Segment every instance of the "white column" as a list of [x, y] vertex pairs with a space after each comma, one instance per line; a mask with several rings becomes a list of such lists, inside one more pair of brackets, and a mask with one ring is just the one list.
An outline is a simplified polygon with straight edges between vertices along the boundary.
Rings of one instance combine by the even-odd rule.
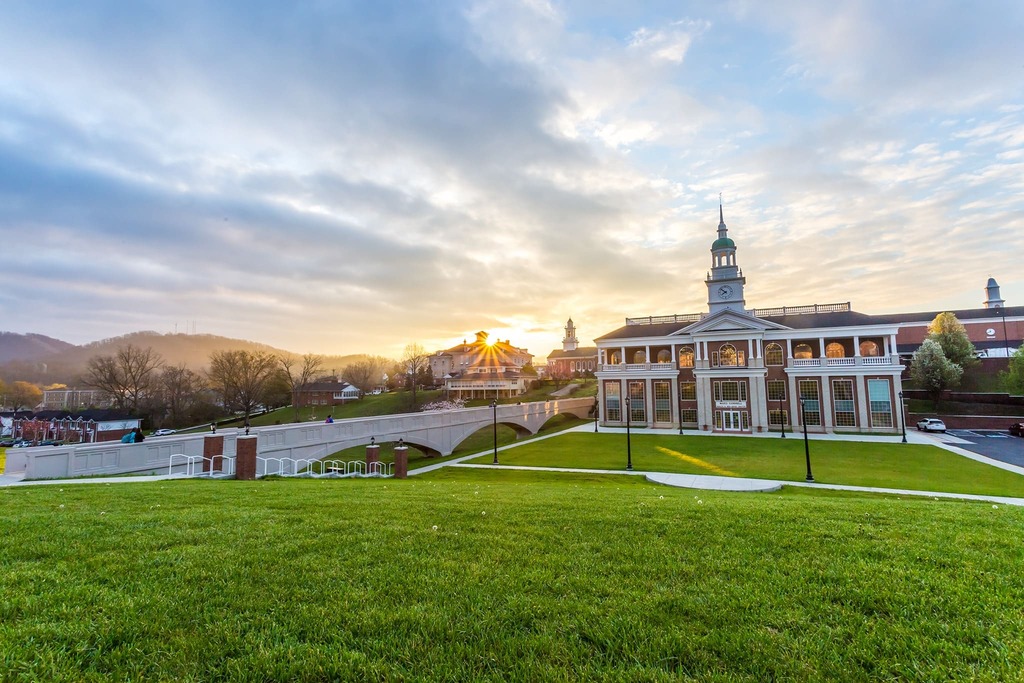
[[866, 384], [866, 377], [863, 375], [858, 375], [856, 379], [856, 394], [859, 428], [862, 430], [870, 429], [870, 424], [868, 410], [868, 402]]
[[825, 355], [825, 346], [823, 337], [819, 337], [819, 357], [824, 359]]
[[792, 349], [792, 339], [786, 339], [787, 359], [792, 360], [793, 356]]
[[859, 335], [854, 335], [854, 356], [859, 358], [860, 354], [860, 339]]
[[645, 349], [645, 361], [646, 363], [650, 363], [652, 362], [650, 350], [650, 346], [646, 344]]
[[620, 347], [621, 358], [621, 362], [623, 363], [627, 363], [628, 361], [626, 357], [626, 350], [625, 346]]
[[831, 393], [830, 378], [826, 376], [821, 376], [821, 385], [820, 408], [823, 428], [827, 431], [832, 431], [834, 427], [833, 422], [833, 417]]

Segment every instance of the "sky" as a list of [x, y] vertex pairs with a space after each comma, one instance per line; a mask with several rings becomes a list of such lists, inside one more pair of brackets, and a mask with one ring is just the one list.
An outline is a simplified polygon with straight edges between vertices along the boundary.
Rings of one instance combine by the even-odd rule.
[[0, 329], [84, 343], [141, 330], [206, 333], [249, 339], [299, 353], [400, 355], [409, 342], [441, 350], [483, 329], [542, 358], [560, 346], [566, 319], [572, 316], [583, 344], [622, 325], [626, 317], [706, 311], [706, 276], [721, 200], [751, 308], [850, 301], [862, 313], [980, 308], [987, 278], [996, 277], [1007, 305], [1024, 305], [1024, 6], [1017, 0], [980, 2], [681, 2], [501, 0], [366, 2], [9, 0], [0, 11]]

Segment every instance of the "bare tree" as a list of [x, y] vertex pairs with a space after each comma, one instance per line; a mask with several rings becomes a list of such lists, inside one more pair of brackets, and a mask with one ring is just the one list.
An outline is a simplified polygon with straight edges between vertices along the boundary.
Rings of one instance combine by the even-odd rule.
[[129, 344], [120, 348], [111, 356], [94, 356], [88, 360], [84, 383], [108, 393], [117, 408], [137, 413], [140, 400], [153, 390], [157, 378], [156, 371], [163, 363], [162, 357], [150, 347], [143, 349]]
[[413, 410], [415, 410], [416, 406], [416, 397], [417, 377], [420, 373], [429, 368], [429, 356], [420, 344], [414, 342], [407, 345], [404, 350], [402, 358], [400, 362], [401, 367], [411, 382]]
[[324, 361], [323, 356], [314, 354], [305, 354], [301, 359], [301, 365], [297, 364], [297, 360], [291, 356], [280, 356], [278, 360], [281, 368], [287, 380], [291, 393], [291, 400], [294, 412], [294, 420], [299, 421], [298, 410], [298, 391], [313, 380], [321, 370]]
[[571, 378], [571, 372], [567, 363], [562, 363], [557, 362], [548, 364], [547, 372], [547, 376], [552, 382], [556, 390], [563, 386]]
[[358, 388], [362, 394], [368, 393], [382, 383], [385, 369], [392, 362], [376, 355], [351, 364], [346, 367], [342, 373], [344, 380]]
[[189, 369], [183, 364], [165, 368], [160, 375], [159, 385], [162, 396], [162, 401], [167, 410], [170, 422], [175, 427], [181, 426], [185, 423], [185, 419], [193, 407], [199, 400], [202, 393], [207, 387], [207, 382], [203, 377]]
[[253, 410], [263, 401], [264, 392], [269, 380], [278, 367], [278, 358], [272, 353], [261, 351], [233, 350], [229, 351], [214, 352], [211, 356], [209, 369], [207, 373], [211, 383], [222, 395], [225, 408], [242, 411], [247, 422]]
[[42, 390], [35, 385], [24, 381], [15, 381], [9, 387], [7, 393], [8, 400], [11, 404], [14, 411], [16, 412], [25, 408], [35, 408], [39, 403], [43, 396]]

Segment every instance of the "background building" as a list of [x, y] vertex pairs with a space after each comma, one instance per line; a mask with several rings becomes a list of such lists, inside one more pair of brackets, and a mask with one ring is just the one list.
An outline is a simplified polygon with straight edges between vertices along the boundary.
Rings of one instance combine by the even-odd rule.
[[490, 340], [488, 333], [481, 331], [476, 333], [476, 340], [471, 343], [466, 342], [443, 351], [439, 351], [430, 357], [430, 369], [436, 381], [443, 382], [450, 395], [457, 398], [513, 397], [525, 392], [534, 376], [524, 375], [523, 368], [532, 363], [533, 356], [525, 349], [512, 346], [509, 340]]
[[598, 351], [597, 346], [585, 347], [580, 347], [575, 326], [570, 317], [565, 325], [565, 335], [562, 341], [562, 350], [553, 350], [547, 357], [546, 374], [550, 376], [563, 377], [569, 377], [579, 374], [592, 373], [597, 369]]

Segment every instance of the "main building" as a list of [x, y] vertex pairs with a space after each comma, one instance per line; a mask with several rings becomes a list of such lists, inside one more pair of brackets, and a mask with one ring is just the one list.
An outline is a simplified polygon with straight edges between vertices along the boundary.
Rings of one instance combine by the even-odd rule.
[[850, 310], [849, 303], [748, 310], [744, 294], [745, 278], [736, 259], [736, 245], [728, 234], [721, 207], [717, 238], [711, 246], [712, 267], [707, 277], [708, 313], [626, 319], [626, 325], [597, 339], [600, 421], [607, 426], [625, 426], [628, 420], [632, 425], [656, 428], [685, 428], [716, 432], [749, 433], [806, 425], [809, 431], [899, 432], [902, 427], [900, 404], [902, 366], [897, 345], [898, 322], [881, 322]]

